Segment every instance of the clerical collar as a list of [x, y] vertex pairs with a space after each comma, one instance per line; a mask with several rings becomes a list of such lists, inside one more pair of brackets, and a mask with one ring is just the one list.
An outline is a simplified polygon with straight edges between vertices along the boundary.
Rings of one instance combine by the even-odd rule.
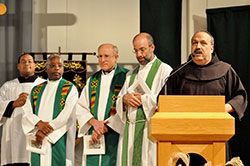
[[108, 71], [106, 71], [102, 70], [103, 74], [107, 75], [108, 74], [115, 70], [116, 68], [115, 66], [112, 70]]
[[63, 78], [61, 77], [60, 79], [56, 80], [52, 80], [48, 78], [47, 79], [48, 82], [54, 83], [58, 82]]
[[19, 76], [18, 79], [20, 83], [33, 82], [36, 80], [37, 76], [36, 75], [32, 75], [34, 76], [31, 76], [26, 79], [25, 77]]

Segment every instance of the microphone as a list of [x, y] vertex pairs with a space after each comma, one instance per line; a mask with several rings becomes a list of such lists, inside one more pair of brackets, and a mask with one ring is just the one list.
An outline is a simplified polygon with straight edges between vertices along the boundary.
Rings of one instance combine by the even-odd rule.
[[186, 62], [172, 73], [166, 78], [164, 82], [165, 82], [164, 85], [164, 93], [167, 94], [166, 83], [169, 78], [178, 72], [186, 66], [193, 61], [193, 59], [195, 56], [192, 52], [189, 56], [193, 57], [192, 58]]

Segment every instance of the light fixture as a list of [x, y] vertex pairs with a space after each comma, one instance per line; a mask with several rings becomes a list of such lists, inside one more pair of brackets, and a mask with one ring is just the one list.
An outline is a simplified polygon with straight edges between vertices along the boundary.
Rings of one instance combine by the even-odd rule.
[[4, 15], [7, 11], [7, 8], [5, 4], [4, 3], [0, 3], [0, 15]]

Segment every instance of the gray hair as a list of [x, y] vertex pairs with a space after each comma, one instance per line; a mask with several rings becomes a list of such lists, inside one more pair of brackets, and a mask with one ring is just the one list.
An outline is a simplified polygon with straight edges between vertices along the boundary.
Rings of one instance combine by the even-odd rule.
[[59, 57], [62, 61], [64, 64], [63, 60], [60, 55], [54, 54], [50, 55], [47, 59], [46, 66], [46, 69], [49, 63], [50, 63], [52, 58], [57, 57]]
[[191, 44], [193, 40], [193, 38], [197, 33], [202, 32], [206, 33], [207, 34], [211, 37], [211, 44], [214, 45], [214, 38], [211, 34], [211, 33], [205, 30], [202, 30], [195, 32], [191, 39]]
[[111, 45], [113, 49], [113, 55], [118, 55], [118, 47], [114, 45], [109, 43], [104, 43], [106, 44], [101, 44], [98, 48], [98, 52], [100, 48], [106, 45]]
[[153, 38], [149, 33], [144, 32], [137, 34], [133, 39], [133, 43], [135, 39], [139, 36], [144, 35], [146, 38], [148, 42], [149, 47], [150, 46], [155, 43], [154, 42]]
[[114, 45], [113, 44], [114, 55], [117, 55], [118, 53], [118, 47]]

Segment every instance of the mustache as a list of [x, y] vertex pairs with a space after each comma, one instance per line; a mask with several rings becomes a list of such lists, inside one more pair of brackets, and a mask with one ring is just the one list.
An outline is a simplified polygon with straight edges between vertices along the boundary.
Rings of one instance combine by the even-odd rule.
[[197, 49], [193, 52], [196, 53], [204, 53], [199, 49]]

